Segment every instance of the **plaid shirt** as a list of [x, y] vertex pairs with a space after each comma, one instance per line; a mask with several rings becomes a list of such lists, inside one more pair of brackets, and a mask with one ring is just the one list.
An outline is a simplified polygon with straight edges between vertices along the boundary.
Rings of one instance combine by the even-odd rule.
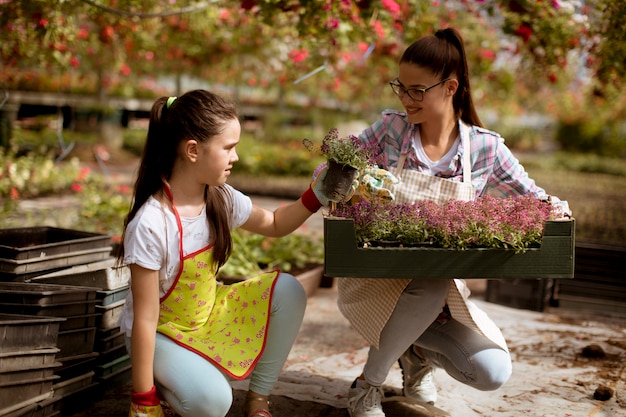
[[[504, 143], [504, 139], [498, 133], [476, 126], [470, 126], [470, 139], [472, 174], [472, 183], [476, 191], [476, 197], [481, 196], [490, 191], [497, 196], [524, 195], [531, 194], [538, 198], [548, 198], [547, 193], [530, 178], [523, 167]], [[418, 125], [407, 122], [405, 113], [392, 110], [387, 110], [382, 113], [382, 117], [358, 136], [365, 143], [376, 143], [380, 147], [382, 160], [382, 167], [386, 169], [397, 166], [399, 158], [402, 153], [408, 153], [404, 168], [420, 171], [426, 170], [426, 165], [418, 159], [414, 139], [418, 134]], [[463, 158], [463, 145], [459, 144], [457, 152], [447, 169], [436, 175], [456, 181], [463, 181], [462, 162]]]

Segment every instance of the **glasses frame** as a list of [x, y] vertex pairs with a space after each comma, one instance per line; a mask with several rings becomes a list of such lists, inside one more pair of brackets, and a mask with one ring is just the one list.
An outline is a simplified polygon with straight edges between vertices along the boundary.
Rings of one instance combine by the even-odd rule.
[[[410, 88], [408, 89], [401, 84], [399, 82], [397, 79], [389, 83], [393, 91], [398, 97], [402, 98], [406, 93], [411, 100], [419, 102], [423, 101], [425, 93], [431, 89], [451, 79], [450, 78], [446, 78], [428, 87], [424, 88]], [[420, 93], [419, 98], [414, 97], [414, 93]]]

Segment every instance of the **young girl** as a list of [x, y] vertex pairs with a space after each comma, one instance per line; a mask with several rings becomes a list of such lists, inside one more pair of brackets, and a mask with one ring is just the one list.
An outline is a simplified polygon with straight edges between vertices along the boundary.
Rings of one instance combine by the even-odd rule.
[[[380, 119], [360, 134], [363, 143], [378, 145], [384, 160], [381, 166], [402, 180], [390, 187], [398, 203], [426, 199], [442, 202], [452, 199], [471, 200], [490, 190], [500, 196], [517, 195], [531, 195], [545, 200], [549, 197], [527, 174], [498, 134], [483, 128], [472, 101], [468, 68], [463, 41], [459, 33], [450, 27], [419, 39], [407, 48], [400, 59], [398, 78], [390, 83], [405, 111], [385, 111]], [[382, 386], [391, 368], [398, 360], [403, 371], [405, 397], [416, 402], [434, 403], [438, 397], [433, 378], [434, 367], [441, 367], [454, 378], [479, 390], [495, 390], [507, 381], [513, 368], [505, 340], [495, 323], [468, 298], [469, 292], [463, 280], [391, 279], [362, 279], [340, 278], [338, 282], [338, 307], [370, 345], [368, 357], [361, 375], [354, 382], [349, 392], [348, 411], [352, 417], [385, 417], [381, 404]]]
[[120, 322], [132, 360], [132, 397], [129, 416], [161, 416], [160, 398], [164, 399], [178, 415], [185, 417], [224, 417], [232, 405], [232, 393], [228, 378], [242, 379], [251, 377], [244, 413], [248, 417], [270, 417], [268, 398], [299, 329], [306, 305], [305, 291], [293, 276], [275, 271], [229, 286], [216, 284], [216, 272], [227, 260], [232, 249], [231, 230], [237, 227], [267, 236], [278, 237], [292, 232], [328, 200], [319, 189], [325, 174], [319, 176], [301, 198], [272, 212], [252, 204], [250, 198], [226, 184], [234, 163], [239, 159], [236, 150], [241, 130], [235, 105], [205, 90], [195, 90], [178, 97], [162, 97], [155, 102], [151, 111], [148, 134], [134, 190], [134, 201], [127, 217], [119, 259], [131, 269], [131, 287]]

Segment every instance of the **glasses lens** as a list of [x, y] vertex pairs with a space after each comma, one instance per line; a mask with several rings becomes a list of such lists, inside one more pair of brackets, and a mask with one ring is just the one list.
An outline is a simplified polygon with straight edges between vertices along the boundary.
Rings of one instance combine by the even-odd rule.
[[389, 83], [393, 91], [396, 95], [401, 96], [401, 92], [402, 93], [400, 85], [397, 84], [392, 82], [390, 83]]
[[423, 92], [420, 90], [414, 89], [413, 89], [406, 90], [407, 93], [410, 98], [415, 101], [422, 101], [423, 97]]

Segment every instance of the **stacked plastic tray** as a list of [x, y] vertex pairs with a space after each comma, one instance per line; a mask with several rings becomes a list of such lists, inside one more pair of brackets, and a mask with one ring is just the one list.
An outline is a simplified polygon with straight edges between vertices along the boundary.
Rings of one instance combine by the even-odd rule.
[[98, 261], [109, 257], [112, 249], [110, 236], [102, 234], [50, 227], [31, 227], [25, 228], [0, 229], [0, 281], [24, 281], [31, 277], [66, 268]]
[[128, 284], [120, 286], [109, 286], [105, 289], [98, 291], [97, 296], [99, 303], [96, 307], [100, 313], [96, 343], [96, 349], [99, 353], [95, 371], [96, 376], [104, 385], [130, 370], [131, 366], [130, 358], [127, 352], [124, 335], [121, 331], [118, 322], [120, 316], [122, 312], [129, 289]]
[[58, 318], [17, 315], [0, 313], [0, 416], [20, 416], [29, 413], [38, 408], [38, 403], [48, 400], [53, 396], [53, 384], [60, 379], [54, 372], [61, 365], [56, 360], [56, 356], [59, 351], [57, 344], [59, 328], [64, 319]]
[[[55, 359], [55, 368], [40, 377], [51, 382], [52, 397], [48, 402], [57, 401], [67, 394], [75, 392], [92, 384], [94, 370], [76, 366], [78, 362], [90, 357], [95, 359], [94, 347], [98, 314], [96, 312], [96, 288], [88, 287], [22, 282], [0, 282], [0, 314], [15, 314], [41, 320], [53, 320], [58, 319], [57, 332], [54, 346], [56, 350]], [[47, 417], [60, 409], [61, 403], [50, 406], [50, 414], [41, 414], [41, 417]], [[39, 396], [37, 402], [47, 399]], [[43, 403], [38, 403], [38, 407], [43, 407]]]
[[76, 367], [88, 367], [94, 371], [94, 380], [100, 383], [105, 384], [130, 370], [130, 359], [126, 350], [124, 338], [117, 323], [125, 303], [129, 288], [130, 270], [126, 267], [119, 267], [113, 257], [105, 260], [78, 266], [32, 278], [30, 282], [51, 283], [66, 285], [91, 286], [97, 289], [95, 307], [97, 315], [94, 355], [83, 358], [82, 362], [76, 363]]

